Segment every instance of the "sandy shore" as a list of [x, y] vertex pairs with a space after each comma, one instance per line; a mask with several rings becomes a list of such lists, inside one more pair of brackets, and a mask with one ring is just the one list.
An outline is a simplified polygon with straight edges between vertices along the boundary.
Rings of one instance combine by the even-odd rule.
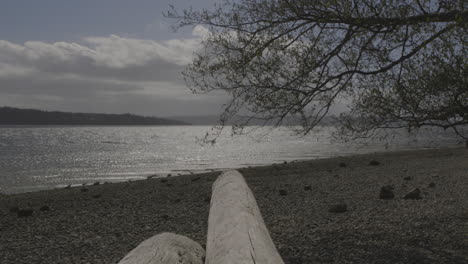
[[[468, 149], [444, 149], [371, 154], [241, 169], [256, 197], [260, 208], [273, 239], [286, 263], [468, 263]], [[211, 186], [218, 173], [203, 174], [85, 187], [87, 191], [77, 188], [55, 190], [6, 196], [0, 195], [0, 263], [116, 263], [128, 252], [145, 239], [161, 232], [173, 232], [190, 237], [201, 244], [205, 244]], [[379, 189], [386, 184], [394, 187], [395, 198], [390, 200], [379, 199]], [[413, 188], [418, 188], [422, 191], [420, 200], [406, 200], [401, 198]], [[14, 207], [34, 209], [33, 216], [19, 218], [16, 212], [10, 212]], [[343, 213], [329, 213], [329, 206], [341, 202], [347, 203], [347, 211]], [[372, 159], [381, 163], [376, 166], [368, 165]], [[45, 204], [50, 210], [40, 211]]]

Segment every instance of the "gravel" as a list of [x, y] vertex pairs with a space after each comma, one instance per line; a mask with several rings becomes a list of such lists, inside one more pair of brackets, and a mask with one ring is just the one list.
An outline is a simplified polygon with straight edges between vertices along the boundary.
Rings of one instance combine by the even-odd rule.
[[[468, 150], [459, 148], [370, 154], [309, 161], [283, 163], [272, 166], [256, 167], [241, 170], [255, 195], [266, 224], [276, 245], [286, 264], [311, 263], [468, 263], [468, 191]], [[131, 182], [87, 186], [88, 192], [81, 192], [79, 188], [61, 189], [14, 195], [0, 195], [0, 263], [116, 263], [141, 242], [154, 235], [164, 232], [171, 232], [186, 236], [204, 245], [206, 241], [206, 233], [212, 184], [219, 172], [165, 178], [166, 182], [156, 178]], [[395, 199], [385, 200], [379, 198], [380, 187], [392, 185]], [[421, 192], [420, 200], [404, 200], [404, 195], [417, 187]], [[34, 209], [32, 216], [20, 217], [10, 208]], [[346, 211], [339, 213], [329, 212], [330, 206], [346, 203]], [[368, 166], [371, 160], [377, 161], [380, 166]], [[50, 210], [39, 210], [46, 204]], [[410, 175], [411, 181], [403, 180]], [[283, 191], [288, 195], [278, 195]]]

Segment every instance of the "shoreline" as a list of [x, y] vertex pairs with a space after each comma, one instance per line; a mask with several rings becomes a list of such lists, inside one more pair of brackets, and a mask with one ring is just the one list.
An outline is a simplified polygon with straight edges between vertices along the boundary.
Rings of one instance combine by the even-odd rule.
[[[346, 262], [367, 263], [466, 263], [468, 258], [465, 252], [467, 246], [466, 235], [460, 230], [468, 230], [468, 150], [461, 148], [416, 150], [363, 154], [293, 162], [239, 169], [245, 177], [256, 198], [267, 227], [285, 263], [342, 263]], [[108, 184], [90, 185], [67, 189], [58, 189], [0, 196], [0, 263], [116, 263], [132, 249], [145, 239], [161, 232], [172, 232], [186, 236], [204, 245], [206, 240], [206, 232], [212, 184], [219, 172], [187, 175]], [[395, 198], [391, 200], [382, 200], [378, 198], [380, 186], [394, 185]], [[32, 217], [19, 218], [10, 209], [15, 206], [34, 209]], [[338, 202], [345, 202], [349, 208], [344, 214], [329, 213], [328, 206]], [[400, 198], [413, 188], [419, 188], [422, 192], [422, 200], [405, 200]], [[368, 166], [372, 158], [380, 162], [379, 166]], [[287, 195], [280, 195], [278, 190], [284, 190]], [[47, 204], [49, 210], [39, 210]], [[432, 181], [436, 187], [428, 187]]]
[[286, 163], [308, 162], [317, 160], [330, 159], [345, 157], [364, 155], [375, 155], [382, 154], [418, 151], [426, 151], [442, 149], [456, 149], [461, 148], [459, 144], [455, 144], [440, 148], [431, 148], [425, 147], [417, 148], [397, 149], [385, 151], [371, 151], [371, 150], [360, 153], [348, 153], [344, 155], [323, 156], [319, 156], [315, 158], [307, 157], [289, 160], [277, 160], [277, 163], [261, 163], [239, 164], [239, 166], [225, 167], [213, 167], [190, 169], [174, 169], [157, 172], [151, 172], [139, 174], [137, 173], [130, 173], [127, 175], [134, 175], [124, 179], [114, 180], [110, 177], [107, 179], [102, 177], [95, 180], [71, 183], [60, 183], [53, 186], [51, 185], [44, 184], [36, 186], [18, 186], [10, 188], [8, 191], [2, 190], [0, 191], [0, 195], [12, 195], [48, 191], [65, 188], [68, 186], [75, 188], [85, 186], [90, 186], [97, 182], [101, 184], [111, 184], [138, 181], [143, 181], [149, 179], [153, 179], [169, 177], [177, 177], [181, 176], [202, 174], [214, 172], [219, 172], [229, 170], [239, 170], [249, 168], [271, 166]]

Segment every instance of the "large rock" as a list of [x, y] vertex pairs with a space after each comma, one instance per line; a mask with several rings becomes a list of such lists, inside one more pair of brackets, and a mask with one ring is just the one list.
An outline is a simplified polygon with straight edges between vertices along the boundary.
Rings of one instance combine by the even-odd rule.
[[343, 203], [339, 203], [337, 204], [336, 204], [329, 206], [329, 212], [334, 213], [343, 213], [347, 211], [347, 204]]
[[382, 199], [388, 200], [389, 199], [393, 199], [395, 196], [393, 192], [394, 187], [389, 185], [387, 186], [383, 186], [380, 191], [379, 198]]
[[203, 264], [205, 260], [205, 251], [200, 244], [184, 236], [171, 233], [163, 233], [152, 237], [144, 241], [124, 257], [118, 264]]

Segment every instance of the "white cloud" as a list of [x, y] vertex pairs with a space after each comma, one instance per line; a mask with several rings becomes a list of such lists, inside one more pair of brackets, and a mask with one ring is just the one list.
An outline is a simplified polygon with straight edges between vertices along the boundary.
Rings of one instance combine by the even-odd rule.
[[[120, 104], [130, 108], [128, 103], [122, 104], [125, 98], [131, 98], [131, 104], [138, 104], [137, 99], [147, 98], [141, 103], [158, 102], [166, 102], [185, 101], [185, 107], [190, 107], [190, 99], [191, 93], [184, 84], [180, 74], [184, 67], [191, 61], [193, 52], [197, 49], [202, 38], [209, 34], [207, 29], [198, 26], [193, 29], [192, 38], [158, 41], [123, 37], [115, 35], [104, 37], [87, 37], [81, 43], [69, 42], [48, 43], [37, 41], [28, 41], [21, 45], [4, 40], [0, 40], [0, 97], [9, 98], [10, 103], [0, 100], [0, 104], [24, 106], [24, 104], [37, 105], [45, 104], [44, 98], [48, 98], [48, 104], [51, 98], [61, 98], [61, 102], [71, 102], [67, 107], [73, 107], [73, 102], [88, 100], [87, 104], [96, 105], [103, 104], [103, 99], [106, 94], [116, 98], [105, 100], [108, 104]], [[224, 101], [217, 97], [207, 96], [207, 100], [219, 102]], [[194, 108], [201, 105], [199, 97], [194, 97]], [[150, 109], [151, 105], [147, 106], [135, 105], [135, 109]], [[103, 109], [113, 109], [116, 107], [102, 105]], [[133, 109], [124, 109], [129, 113]]]

